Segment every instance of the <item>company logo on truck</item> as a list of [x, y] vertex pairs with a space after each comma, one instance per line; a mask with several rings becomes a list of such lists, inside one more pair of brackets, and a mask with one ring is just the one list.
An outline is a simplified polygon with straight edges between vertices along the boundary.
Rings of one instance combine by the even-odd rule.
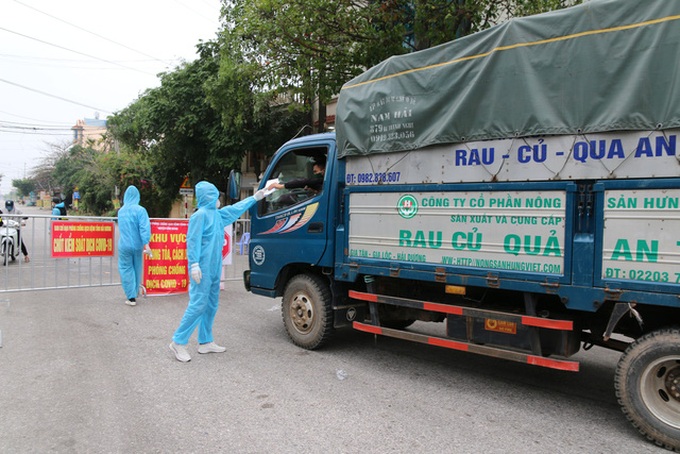
[[418, 203], [416, 198], [412, 195], [406, 194], [399, 199], [397, 203], [397, 209], [400, 216], [405, 219], [409, 219], [414, 217], [418, 211]]

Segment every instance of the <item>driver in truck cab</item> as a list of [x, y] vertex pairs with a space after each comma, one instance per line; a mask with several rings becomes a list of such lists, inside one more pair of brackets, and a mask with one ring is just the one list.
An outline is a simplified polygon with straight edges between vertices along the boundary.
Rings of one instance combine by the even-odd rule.
[[326, 160], [325, 156], [319, 156], [314, 158], [312, 170], [313, 170], [313, 177], [307, 178], [295, 179], [285, 183], [273, 183], [268, 186], [267, 190], [276, 189], [285, 189], [308, 188], [317, 192], [321, 191], [323, 184], [325, 172]]

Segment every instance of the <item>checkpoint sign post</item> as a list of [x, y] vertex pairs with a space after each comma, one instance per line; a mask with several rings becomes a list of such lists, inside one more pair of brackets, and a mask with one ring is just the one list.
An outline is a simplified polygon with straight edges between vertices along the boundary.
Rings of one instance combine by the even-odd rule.
[[188, 201], [190, 197], [193, 198], [194, 194], [194, 190], [190, 183], [188, 175], [186, 176], [183, 181], [180, 187], [179, 192], [181, 196], [182, 194], [183, 200], [184, 218], [189, 218], [189, 212]]
[[183, 181], [180, 187], [180, 194], [185, 196], [189, 195], [193, 195], [194, 190], [190, 183], [189, 178], [190, 177], [186, 176]]

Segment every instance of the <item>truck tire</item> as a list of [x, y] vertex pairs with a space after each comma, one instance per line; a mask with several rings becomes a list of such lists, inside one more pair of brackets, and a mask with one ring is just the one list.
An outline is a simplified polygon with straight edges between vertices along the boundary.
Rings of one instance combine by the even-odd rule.
[[623, 412], [632, 424], [646, 437], [664, 448], [680, 452], [680, 328], [675, 327], [653, 331], [640, 338], [630, 345], [619, 360], [616, 371], [615, 382], [616, 395]]
[[333, 316], [331, 302], [331, 292], [326, 282], [322, 278], [315, 275], [307, 275], [303, 274], [294, 277], [289, 282], [283, 294], [282, 311], [282, 316], [285, 328], [291, 340], [300, 347], [310, 350], [318, 349], [330, 338], [333, 332]]

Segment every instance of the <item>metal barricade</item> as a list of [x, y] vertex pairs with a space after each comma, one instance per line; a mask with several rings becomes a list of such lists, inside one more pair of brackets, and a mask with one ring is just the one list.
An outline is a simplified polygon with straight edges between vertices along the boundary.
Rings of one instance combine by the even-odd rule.
[[[20, 291], [120, 285], [117, 250], [118, 230], [116, 224], [113, 251], [113, 255], [102, 257], [77, 257], [53, 258], [52, 225], [55, 216], [40, 213], [39, 208], [29, 208], [19, 215], [0, 214], [4, 225], [0, 227], [0, 240], [8, 233], [6, 220], [19, 218], [26, 225], [20, 226], [20, 240], [16, 247], [20, 249], [23, 241], [31, 261], [26, 261], [22, 253], [16, 258], [0, 256], [0, 293], [16, 292]], [[240, 218], [234, 225], [233, 231], [231, 264], [224, 266], [224, 280], [241, 280], [243, 272], [249, 268], [248, 257], [249, 248], [242, 243], [250, 229], [250, 220]], [[117, 222], [115, 217], [65, 216], [59, 220], [84, 223]]]
[[[15, 246], [20, 250], [25, 246], [30, 261], [26, 261], [23, 253], [16, 257], [9, 257], [6, 251], [0, 259], [0, 292], [85, 287], [115, 285], [120, 283], [117, 267], [117, 258], [116, 254], [106, 257], [74, 257], [56, 258], [52, 256], [52, 246], [51, 223], [55, 218], [51, 215], [24, 213], [17, 216], [2, 214], [3, 225], [0, 229], [0, 237], [7, 234], [8, 219], [21, 220], [24, 225], [20, 227], [20, 240]], [[73, 216], [63, 217], [63, 221], [98, 222], [114, 222], [116, 218]]]
[[232, 237], [232, 245], [231, 264], [225, 266], [224, 269], [223, 279], [229, 281], [243, 280], [243, 272], [249, 269], [249, 257], [250, 219], [239, 219], [233, 224]]

